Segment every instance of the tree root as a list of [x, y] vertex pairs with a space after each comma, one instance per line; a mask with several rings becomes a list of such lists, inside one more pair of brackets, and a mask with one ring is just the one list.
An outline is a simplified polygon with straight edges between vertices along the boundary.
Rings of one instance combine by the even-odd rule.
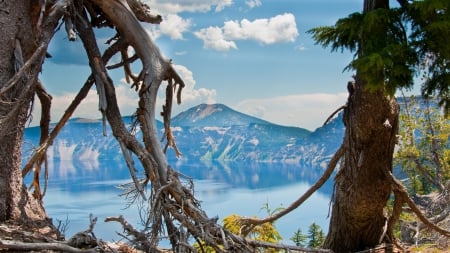
[[[23, 175], [27, 174], [35, 164], [41, 161], [48, 147], [94, 83], [100, 92], [100, 109], [104, 118], [110, 124], [113, 134], [118, 141], [124, 154], [133, 181], [131, 185], [137, 193], [133, 195], [133, 202], [140, 196], [148, 201], [147, 217], [143, 218], [144, 230], [138, 231], [121, 217], [110, 217], [105, 221], [116, 221], [123, 225], [128, 237], [135, 237], [130, 241], [146, 251], [158, 251], [157, 245], [163, 232], [167, 232], [173, 251], [180, 252], [193, 251], [189, 242], [192, 238], [212, 247], [217, 252], [253, 252], [260, 248], [295, 250], [302, 252], [330, 252], [323, 250], [310, 250], [298, 247], [254, 241], [232, 234], [216, 223], [218, 218], [209, 218], [200, 206], [200, 202], [195, 199], [193, 188], [183, 184], [178, 173], [171, 168], [166, 159], [158, 134], [155, 120], [158, 89], [163, 81], [168, 81], [166, 100], [162, 113], [165, 132], [163, 136], [167, 142], [165, 149], [170, 146], [175, 149], [176, 155], [181, 155], [176, 146], [170, 127], [171, 108], [175, 89], [178, 84], [176, 102], [181, 103], [181, 92], [184, 85], [183, 81], [173, 68], [172, 62], [164, 57], [138, 21], [161, 23], [161, 17], [149, 14], [147, 6], [138, 0], [86, 0], [84, 1], [62, 1], [64, 8], [70, 10], [70, 15], [76, 18], [73, 25], [69, 24], [71, 30], [75, 29], [83, 43], [87, 53], [92, 73], [79, 93], [55, 128], [37, 150], [23, 170]], [[113, 66], [123, 66], [127, 77], [134, 82], [130, 88], [135, 88], [139, 97], [136, 114], [142, 133], [142, 140], [138, 140], [135, 135], [129, 132], [126, 128], [119, 109], [113, 81], [108, 74], [106, 65], [115, 53], [120, 53], [122, 58], [121, 64]], [[299, 206], [327, 181], [344, 153], [342, 146], [335, 154], [321, 178], [302, 196], [287, 208], [264, 219], [245, 218], [246, 229], [256, 225], [277, 220]], [[118, 34], [112, 39], [117, 41], [106, 50], [102, 58], [93, 28], [114, 27]], [[396, 197], [411, 206], [413, 203], [399, 183], [392, 177]], [[137, 76], [132, 73], [129, 64], [137, 58], [142, 62], [142, 69]], [[134, 173], [137, 166], [133, 165], [134, 157], [141, 164], [146, 178], [139, 179]], [[136, 56], [128, 57], [127, 51], [131, 47], [135, 50]], [[150, 189], [150, 197], [146, 199], [145, 190], [148, 185]], [[42, 59], [44, 49], [39, 49], [36, 54]], [[50, 247], [63, 247], [62, 244], [50, 244]], [[64, 250], [70, 252], [83, 252], [68, 248]], [[25, 244], [15, 244], [19, 247], [31, 247]], [[6, 85], [6, 89], [12, 85], [14, 79]], [[91, 229], [81, 234], [93, 234]], [[6, 240], [1, 242], [0, 246], [8, 244]], [[448, 231], [441, 231], [448, 235]], [[44, 247], [32, 244], [35, 247]], [[25, 66], [18, 71], [23, 71]], [[0, 139], [3, 133], [1, 129]]]

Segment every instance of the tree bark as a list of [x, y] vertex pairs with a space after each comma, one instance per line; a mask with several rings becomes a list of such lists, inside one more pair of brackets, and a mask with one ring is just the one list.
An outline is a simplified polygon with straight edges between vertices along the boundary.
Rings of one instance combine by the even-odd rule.
[[[0, 136], [1, 143], [0, 148], [0, 222], [12, 219], [26, 219], [32, 216], [37, 217], [44, 218], [45, 214], [42, 208], [34, 202], [24, 187], [20, 170], [21, 160], [21, 149], [23, 137], [23, 132], [27, 117], [31, 96], [25, 97], [26, 101], [18, 101], [22, 91], [27, 82], [26, 78], [22, 78], [16, 85], [1, 95], [0, 100], [0, 126], [14, 126], [7, 128], [4, 135]], [[28, 17], [31, 9], [31, 1], [22, 0], [20, 1], [3, 1], [0, 6], [0, 22], [2, 29], [0, 29], [0, 74], [0, 89], [4, 87], [17, 71], [14, 66], [15, 58], [14, 51], [20, 49], [16, 45], [19, 45], [25, 62], [36, 48], [32, 42], [34, 41], [33, 34], [25, 31], [31, 31], [31, 21]], [[15, 105], [19, 105], [16, 117], [7, 118], [8, 113], [13, 109]], [[5, 122], [12, 119], [13, 121]]]
[[329, 231], [324, 246], [331, 249], [335, 252], [350, 252], [363, 250], [367, 247], [372, 247], [382, 242], [385, 228], [387, 224], [387, 217], [385, 217], [384, 209], [392, 189], [389, 177], [392, 167], [393, 154], [398, 126], [398, 118], [399, 108], [394, 98], [385, 95], [383, 91], [371, 92], [364, 89], [364, 84], [363, 80], [356, 80], [354, 93], [349, 97], [347, 106], [344, 111], [344, 122], [346, 126], [344, 141], [344, 154], [340, 169], [335, 178], [335, 193], [333, 201], [333, 207]]
[[36, 26], [38, 16], [36, 10], [39, 5], [33, 1], [20, 0], [16, 1], [1, 1], [0, 6], [0, 46], [0, 94], [0, 205], [0, 222], [16, 222], [23, 224], [54, 228], [47, 218], [45, 211], [39, 200], [34, 199], [23, 184], [21, 169], [21, 152], [24, 128], [29, 115], [31, 102], [38, 82], [37, 77], [40, 71], [48, 43], [52, 36], [58, 20], [62, 15], [61, 8], [55, 8], [51, 10], [46, 21], [41, 23], [39, 32]]
[[[375, 90], [366, 87], [370, 85], [357, 70], [354, 83], [349, 83], [349, 96], [343, 118], [346, 128], [343, 145], [344, 153], [340, 168], [335, 178], [335, 190], [329, 230], [324, 246], [336, 252], [351, 252], [364, 250], [386, 241], [388, 233], [388, 219], [385, 209], [387, 202], [392, 191], [390, 176], [392, 171], [393, 154], [398, 130], [398, 123], [399, 107], [394, 97], [388, 95], [382, 86]], [[377, 44], [365, 44], [364, 40], [369, 41], [374, 38], [362, 37], [359, 43], [359, 57], [374, 52], [385, 46], [383, 40], [378, 40]], [[389, 0], [365, 0], [363, 8], [364, 14], [379, 8], [389, 8]]]

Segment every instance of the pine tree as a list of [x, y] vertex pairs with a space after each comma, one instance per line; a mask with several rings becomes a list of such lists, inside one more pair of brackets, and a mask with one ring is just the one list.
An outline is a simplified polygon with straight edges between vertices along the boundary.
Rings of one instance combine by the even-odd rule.
[[302, 233], [301, 229], [299, 228], [290, 239], [291, 241], [295, 243], [295, 245], [300, 247], [304, 247], [308, 244], [307, 243], [308, 236]]
[[308, 236], [309, 240], [308, 243], [308, 247], [315, 248], [321, 247], [324, 241], [325, 237], [323, 231], [319, 225], [314, 222], [309, 226], [308, 232]]

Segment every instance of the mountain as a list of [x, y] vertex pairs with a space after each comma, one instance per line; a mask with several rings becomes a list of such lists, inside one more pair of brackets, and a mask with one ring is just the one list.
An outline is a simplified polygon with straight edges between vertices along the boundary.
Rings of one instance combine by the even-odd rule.
[[[311, 132], [303, 128], [282, 126], [238, 112], [222, 104], [201, 104], [179, 114], [172, 119], [172, 129], [178, 147], [183, 154], [181, 159], [190, 160], [246, 161], [269, 162], [286, 162], [311, 166], [324, 166], [323, 162], [328, 159], [342, 142], [343, 130], [342, 119], [338, 117], [325, 126]], [[103, 136], [101, 121], [76, 118], [69, 120], [47, 153], [50, 160], [79, 162], [103, 159], [122, 159], [120, 149], [108, 126], [107, 137]], [[30, 127], [25, 130], [24, 147], [24, 158], [26, 158], [37, 145], [39, 141], [39, 127]], [[125, 117], [125, 122], [130, 129], [133, 122], [132, 117]], [[168, 160], [176, 159], [173, 150], [168, 149]], [[157, 125], [162, 135], [163, 127], [161, 122], [157, 121]], [[138, 128], [135, 134], [141, 134]]]
[[[208, 105], [202, 104], [179, 114], [172, 121], [173, 130], [178, 147], [188, 159], [199, 159], [233, 161], [262, 161], [266, 162], [285, 161], [289, 158], [289, 155], [280, 153], [280, 148], [292, 146], [297, 140], [306, 138], [311, 132], [302, 128], [281, 126], [235, 111], [224, 105], [220, 104]], [[174, 156], [169, 152], [169, 158]], [[192, 145], [192, 143], [197, 143], [197, 145]]]
[[175, 126], [193, 126], [197, 127], [214, 126], [219, 126], [224, 127], [240, 125], [247, 125], [251, 123], [262, 124], [272, 124], [268, 122], [261, 119], [244, 114], [234, 110], [222, 104], [201, 104], [185, 111], [180, 113], [170, 121]]

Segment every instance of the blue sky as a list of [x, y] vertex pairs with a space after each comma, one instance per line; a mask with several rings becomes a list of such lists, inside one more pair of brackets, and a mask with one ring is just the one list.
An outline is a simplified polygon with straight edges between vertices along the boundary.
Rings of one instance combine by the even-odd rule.
[[[315, 44], [310, 35], [306, 31], [317, 26], [332, 25], [340, 18], [361, 10], [363, 1], [359, 0], [219, 0], [143, 0], [151, 7], [152, 13], [162, 15], [164, 21], [159, 25], [144, 24], [145, 28], [166, 57], [172, 59], [175, 68], [187, 84], [183, 94], [183, 103], [179, 106], [175, 104], [173, 115], [201, 103], [222, 103], [236, 110], [282, 125], [303, 127], [312, 130], [320, 126], [331, 113], [346, 102], [346, 82], [351, 80], [352, 72], [342, 72], [353, 56], [348, 52], [334, 52]], [[49, 52], [53, 57], [45, 61], [41, 78], [47, 90], [53, 97], [53, 108], [52, 121], [57, 121], [90, 73], [84, 51], [80, 41], [69, 42], [62, 28], [54, 38], [49, 48]], [[133, 114], [137, 105], [136, 93], [123, 81], [123, 71], [115, 71], [110, 74], [115, 82], [123, 115]], [[97, 97], [94, 89], [75, 114], [79, 117], [100, 118], [100, 114], [97, 110]], [[97, 34], [101, 44], [114, 33], [101, 29]]]

